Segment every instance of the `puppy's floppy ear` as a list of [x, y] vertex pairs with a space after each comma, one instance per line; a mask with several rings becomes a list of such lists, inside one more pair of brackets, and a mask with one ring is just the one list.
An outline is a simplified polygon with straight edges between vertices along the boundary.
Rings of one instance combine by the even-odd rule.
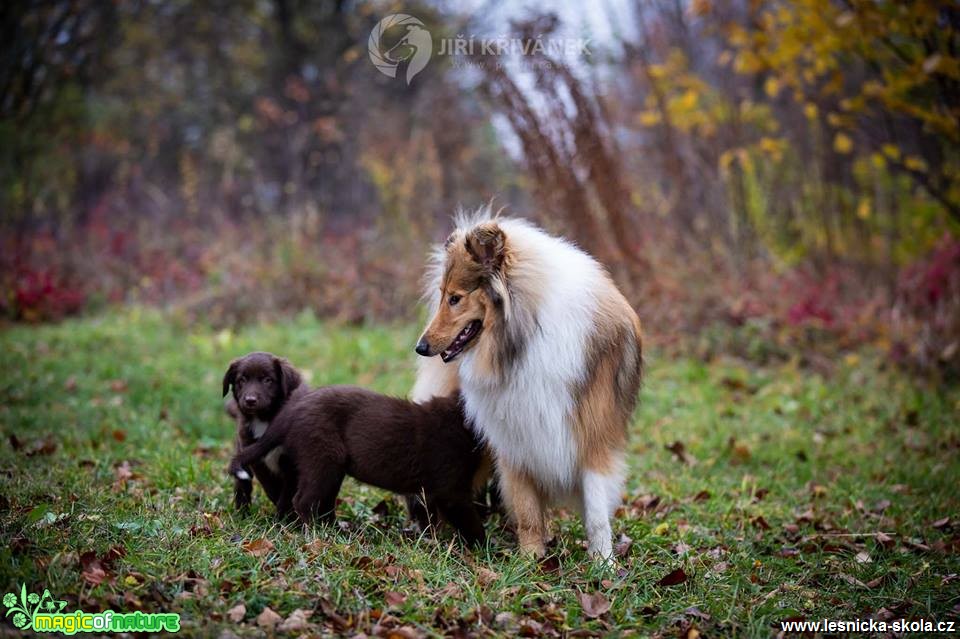
[[237, 372], [240, 360], [236, 359], [231, 362], [224, 376], [222, 384], [222, 392], [224, 397], [228, 394], [231, 386], [235, 384]]
[[486, 274], [492, 274], [499, 271], [504, 259], [505, 247], [505, 235], [501, 228], [494, 221], [476, 226], [467, 235], [465, 239], [466, 249], [471, 256], [483, 269]]
[[274, 361], [280, 386], [282, 398], [287, 398], [295, 389], [301, 385], [302, 379], [299, 373], [286, 359], [274, 356]]

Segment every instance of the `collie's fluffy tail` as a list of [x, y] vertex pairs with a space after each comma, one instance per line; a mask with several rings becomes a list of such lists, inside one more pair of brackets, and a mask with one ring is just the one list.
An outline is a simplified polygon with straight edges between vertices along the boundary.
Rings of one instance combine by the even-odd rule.
[[270, 426], [259, 440], [239, 451], [232, 459], [228, 468], [228, 473], [243, 481], [251, 478], [250, 474], [246, 469], [252, 464], [262, 459], [282, 443], [283, 434], [280, 429]]

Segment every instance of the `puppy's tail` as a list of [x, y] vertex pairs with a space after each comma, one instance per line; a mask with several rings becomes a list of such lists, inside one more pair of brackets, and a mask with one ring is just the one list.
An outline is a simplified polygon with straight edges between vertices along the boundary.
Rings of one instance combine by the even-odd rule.
[[252, 464], [262, 459], [274, 449], [282, 443], [282, 434], [278, 428], [269, 427], [261, 438], [254, 443], [241, 449], [232, 459], [228, 468], [228, 473], [243, 481], [251, 478], [250, 474], [246, 469]]

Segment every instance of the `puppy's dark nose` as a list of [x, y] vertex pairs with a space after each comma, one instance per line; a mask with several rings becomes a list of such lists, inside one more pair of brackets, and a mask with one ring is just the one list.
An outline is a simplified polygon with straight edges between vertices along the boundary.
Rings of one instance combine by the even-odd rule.
[[417, 344], [415, 348], [415, 352], [422, 356], [428, 356], [430, 352], [430, 348], [429, 343], [424, 339], [426, 338], [421, 338]]
[[246, 396], [244, 399], [244, 405], [251, 408], [256, 406], [257, 402], [257, 398], [254, 396]]

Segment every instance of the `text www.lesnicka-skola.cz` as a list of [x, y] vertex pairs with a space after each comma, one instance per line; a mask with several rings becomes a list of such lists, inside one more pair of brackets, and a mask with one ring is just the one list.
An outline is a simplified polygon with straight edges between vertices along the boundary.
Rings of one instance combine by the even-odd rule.
[[960, 631], [956, 621], [934, 621], [921, 619], [913, 620], [904, 619], [887, 621], [877, 620], [831, 620], [823, 619], [815, 621], [803, 620], [805, 621], [794, 620], [780, 622], [781, 630], [788, 633], [823, 632], [874, 632], [881, 633], [885, 632], [904, 633], [952, 633]]

